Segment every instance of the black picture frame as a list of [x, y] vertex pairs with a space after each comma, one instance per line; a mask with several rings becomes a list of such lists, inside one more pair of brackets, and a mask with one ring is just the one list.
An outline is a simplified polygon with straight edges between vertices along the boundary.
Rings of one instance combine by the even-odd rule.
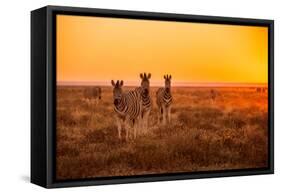
[[[163, 181], [202, 178], [221, 177], [249, 175], [270, 174], [274, 174], [274, 71], [274, 21], [272, 20], [223, 17], [192, 15], [131, 11], [85, 8], [54, 6], [47, 6], [31, 12], [31, 182], [38, 185], [48, 188], [95, 185], [144, 182], [153, 181]], [[206, 23], [225, 24], [258, 26], [264, 26], [268, 27], [268, 114], [268, 167], [259, 169], [223, 170], [218, 171], [196, 172], [149, 175], [98, 178], [75, 180], [57, 181], [55, 177], [56, 161], [55, 163], [56, 137], [55, 133], [56, 127], [56, 26], [56, 14], [109, 17], [172, 21]]]

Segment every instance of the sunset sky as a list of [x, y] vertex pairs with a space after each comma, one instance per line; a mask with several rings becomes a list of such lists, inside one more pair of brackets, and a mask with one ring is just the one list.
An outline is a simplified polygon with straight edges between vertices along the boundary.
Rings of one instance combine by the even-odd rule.
[[101, 17], [57, 15], [57, 76], [58, 84], [69, 83], [76, 83], [89, 82], [98, 83], [102, 85], [109, 85], [111, 79], [123, 79], [125, 84], [134, 85], [138, 84], [140, 80], [139, 75], [142, 72], [150, 72], [152, 75], [151, 81], [152, 85], [158, 85], [163, 82], [163, 75], [168, 73], [172, 75], [172, 80], [174, 84], [194, 83], [246, 83], [250, 84], [267, 83], [268, 63], [268, 32], [266, 27], [258, 27], [231, 25], [225, 25], [194, 23], [125, 19], [107, 18]]

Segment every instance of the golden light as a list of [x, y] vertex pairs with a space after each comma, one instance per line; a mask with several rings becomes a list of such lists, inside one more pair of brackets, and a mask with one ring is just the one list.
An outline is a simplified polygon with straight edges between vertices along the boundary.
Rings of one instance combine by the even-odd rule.
[[156, 85], [163, 82], [163, 75], [167, 73], [173, 75], [173, 84], [196, 83], [240, 83], [254, 84], [261, 83], [267, 83], [268, 77], [268, 29], [264, 27], [194, 23], [125, 19], [97, 17], [77, 16], [57, 15], [57, 79], [59, 84], [65, 82], [73, 83], [84, 82], [91, 82], [109, 85], [111, 79], [122, 79], [127, 83], [134, 85], [139, 82], [139, 73], [144, 72], [150, 72], [152, 75], [152, 84]]

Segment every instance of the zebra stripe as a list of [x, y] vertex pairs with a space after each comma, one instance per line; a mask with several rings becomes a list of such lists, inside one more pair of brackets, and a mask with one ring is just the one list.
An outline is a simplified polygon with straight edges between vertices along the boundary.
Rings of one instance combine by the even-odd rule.
[[151, 110], [152, 106], [152, 103], [151, 98], [148, 92], [146, 95], [144, 91], [142, 88], [143, 87], [138, 87], [134, 90], [137, 92], [138, 92], [141, 98], [142, 112], [142, 116], [147, 112]]
[[165, 107], [169, 107], [172, 103], [172, 96], [170, 90], [171, 89], [159, 88], [157, 91], [157, 105], [160, 107], [164, 106]]
[[120, 101], [118, 105], [114, 105], [114, 108], [115, 112], [121, 116], [128, 116], [129, 118], [129, 120], [133, 121], [134, 124], [135, 122], [141, 114], [141, 110], [140, 97], [137, 91], [130, 91], [127, 93], [123, 93], [121, 96], [121, 97]]
[[164, 75], [165, 83], [165, 88], [160, 88], [157, 90], [156, 97], [157, 104], [159, 109], [158, 116], [158, 122], [160, 125], [161, 119], [163, 124], [166, 124], [167, 119], [170, 124], [171, 120], [171, 106], [172, 102], [171, 87], [171, 80], [172, 76], [170, 75]]

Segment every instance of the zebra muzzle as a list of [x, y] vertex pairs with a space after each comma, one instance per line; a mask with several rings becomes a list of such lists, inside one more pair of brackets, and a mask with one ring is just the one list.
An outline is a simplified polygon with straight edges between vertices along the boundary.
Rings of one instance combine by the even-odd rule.
[[148, 89], [144, 89], [144, 95], [148, 95]]

